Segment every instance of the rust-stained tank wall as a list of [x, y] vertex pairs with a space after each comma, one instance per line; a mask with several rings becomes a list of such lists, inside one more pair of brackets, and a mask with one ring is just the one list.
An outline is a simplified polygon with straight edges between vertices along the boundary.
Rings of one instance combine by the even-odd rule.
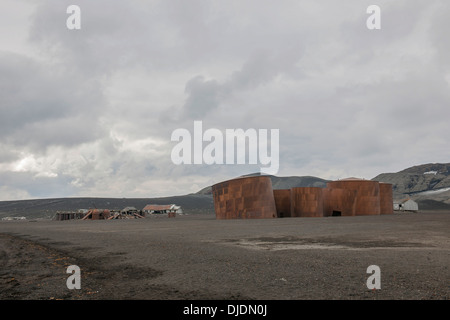
[[90, 210], [91, 215], [87, 218], [94, 220], [100, 220], [109, 218], [110, 215], [110, 211], [107, 209], [94, 209]]
[[286, 217], [290, 217], [291, 215], [291, 190], [289, 189], [280, 189], [278, 190], [273, 190], [276, 209], [277, 213], [277, 217], [281, 218]]
[[355, 216], [355, 209], [356, 191], [352, 190], [332, 188], [323, 188], [324, 212], [324, 216]]
[[354, 179], [343, 179], [345, 180], [332, 181], [327, 183], [327, 188], [337, 189], [341, 189], [352, 190], [356, 192], [355, 207], [355, 215], [380, 215], [380, 191], [379, 184], [377, 181]]
[[379, 183], [380, 191], [380, 214], [393, 214], [393, 193], [392, 184], [386, 183]]
[[296, 188], [291, 188], [291, 217], [323, 217], [323, 197], [322, 188], [314, 187], [300, 187]]
[[241, 219], [264, 218], [276, 218], [277, 216], [273, 191], [270, 177], [266, 176], [255, 176], [251, 177], [246, 177], [225, 181], [212, 186], [212, 190], [216, 215], [216, 219]]

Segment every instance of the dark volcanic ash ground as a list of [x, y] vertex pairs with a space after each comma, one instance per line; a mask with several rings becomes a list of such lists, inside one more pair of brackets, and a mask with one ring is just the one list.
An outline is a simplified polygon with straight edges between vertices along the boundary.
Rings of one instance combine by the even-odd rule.
[[[245, 299], [268, 300], [335, 299], [449, 299], [450, 271], [450, 212], [419, 212], [377, 216], [266, 219], [256, 220], [216, 220], [214, 215], [180, 215], [175, 218], [163, 216], [132, 220], [86, 221], [0, 221], [0, 300], [56, 299], [76, 300], [105, 299], [187, 299], [213, 299], [224, 300]], [[66, 273], [68, 265], [78, 265], [81, 271], [81, 290], [69, 290], [65, 284], [70, 274]], [[381, 271], [381, 290], [367, 289], [367, 268], [371, 265], [378, 265]]]

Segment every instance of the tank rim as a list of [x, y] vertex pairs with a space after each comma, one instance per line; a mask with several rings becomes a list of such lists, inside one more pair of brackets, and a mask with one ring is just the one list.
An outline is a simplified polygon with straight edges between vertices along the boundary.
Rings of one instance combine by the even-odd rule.
[[251, 180], [249, 179], [264, 178], [269, 178], [270, 180], [270, 175], [259, 175], [257, 176], [249, 176], [239, 177], [222, 181], [212, 185], [212, 187], [218, 186], [222, 184], [234, 181], [237, 181], [246, 179]]

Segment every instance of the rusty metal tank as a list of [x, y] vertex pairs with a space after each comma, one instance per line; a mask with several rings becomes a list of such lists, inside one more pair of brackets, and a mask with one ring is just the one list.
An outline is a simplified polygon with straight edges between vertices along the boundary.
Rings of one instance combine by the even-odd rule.
[[355, 197], [355, 215], [380, 215], [380, 192], [379, 183], [376, 181], [367, 180], [352, 178], [348, 178], [350, 179], [346, 179], [328, 182], [327, 185], [328, 188], [337, 189], [342, 189], [351, 190], [356, 192]]
[[379, 182], [380, 192], [380, 214], [393, 214], [393, 193], [392, 184]]
[[355, 209], [356, 191], [352, 190], [333, 188], [323, 188], [324, 210], [324, 216], [355, 216]]
[[212, 190], [214, 201], [215, 212], [217, 219], [243, 219], [266, 218], [276, 218], [277, 214], [271, 180], [269, 176], [253, 176], [251, 177], [243, 177], [230, 180], [219, 183], [212, 186]]
[[83, 219], [84, 220], [88, 219], [95, 220], [100, 220], [109, 218], [110, 214], [110, 211], [107, 209], [91, 209], [85, 216]]
[[295, 188], [291, 188], [291, 217], [323, 217], [323, 188], [315, 187], [299, 187]]
[[289, 189], [280, 189], [276, 190], [273, 190], [277, 214], [277, 217], [281, 218], [286, 217], [290, 217], [291, 215], [291, 190]]

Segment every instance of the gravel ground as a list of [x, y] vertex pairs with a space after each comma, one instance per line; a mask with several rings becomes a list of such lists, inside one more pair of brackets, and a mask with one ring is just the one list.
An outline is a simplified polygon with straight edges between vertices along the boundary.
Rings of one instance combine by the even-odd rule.
[[[216, 220], [214, 215], [186, 215], [173, 218], [162, 216], [131, 220], [87, 221], [0, 221], [0, 300], [58, 299], [69, 300], [155, 300], [254, 300], [350, 299], [355, 300], [384, 299], [409, 300], [413, 299], [436, 300], [448, 300], [450, 296], [450, 212], [420, 212], [378, 216], [241, 220]], [[66, 273], [68, 265], [78, 265], [81, 271], [81, 290], [69, 290], [65, 283], [70, 274]], [[368, 289], [366, 283], [369, 276], [366, 269], [371, 265], [378, 265], [381, 271], [381, 290]]]

